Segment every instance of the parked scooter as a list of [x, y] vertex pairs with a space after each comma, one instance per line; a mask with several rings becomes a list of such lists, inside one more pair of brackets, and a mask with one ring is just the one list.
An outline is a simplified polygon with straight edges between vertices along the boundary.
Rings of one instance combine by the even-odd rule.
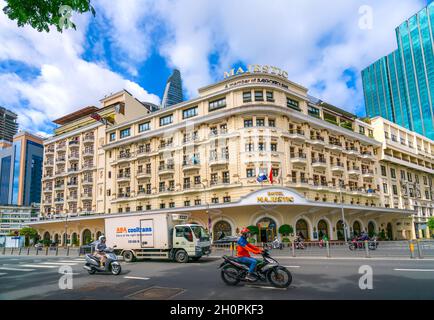
[[[353, 238], [349, 244], [349, 249], [352, 251], [359, 249], [364, 249], [365, 247], [365, 241], [363, 241], [358, 238]], [[366, 241], [368, 241], [368, 249], [371, 250], [375, 250], [378, 248], [378, 244], [377, 239], [378, 238], [374, 237]]]
[[300, 237], [296, 237], [294, 240], [295, 249], [299, 249], [301, 250], [305, 249], [304, 240]]
[[279, 241], [277, 237], [276, 237], [274, 241], [270, 243], [265, 243], [264, 245], [264, 249], [270, 250], [273, 249], [278, 249], [282, 250], [283, 248], [283, 243]]
[[92, 254], [85, 254], [86, 263], [83, 268], [87, 270], [89, 274], [93, 275], [97, 272], [110, 272], [114, 275], [119, 275], [121, 272], [121, 266], [119, 262], [117, 257], [112, 248], [108, 248], [104, 250], [107, 259], [105, 263], [102, 267], [100, 264], [100, 259], [96, 257]]

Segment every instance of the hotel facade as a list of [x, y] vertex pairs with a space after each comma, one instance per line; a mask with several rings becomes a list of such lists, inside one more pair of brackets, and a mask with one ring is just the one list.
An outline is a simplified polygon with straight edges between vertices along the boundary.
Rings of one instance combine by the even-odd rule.
[[[254, 225], [259, 227], [258, 242], [273, 241], [281, 225], [290, 225], [307, 239], [314, 241], [327, 234], [331, 240], [343, 240], [345, 226], [349, 237], [364, 230], [393, 239], [408, 239], [431, 236], [425, 221], [432, 213], [432, 191], [434, 142], [380, 118], [362, 121], [355, 116], [332, 105], [309, 96], [306, 88], [290, 81], [276, 68], [255, 66], [251, 71], [235, 71], [221, 82], [200, 89], [198, 98], [152, 112], [125, 90], [101, 100], [101, 107], [88, 107], [55, 121], [60, 126], [52, 137], [45, 141], [41, 219], [33, 225], [43, 239], [60, 239], [61, 243], [82, 244], [104, 233], [104, 217], [139, 212], [147, 213], [168, 212], [188, 214], [190, 222], [198, 223], [209, 229], [214, 240], [225, 235], [236, 235], [242, 227]], [[406, 140], [406, 147], [389, 140], [392, 134]], [[258, 175], [271, 176], [273, 181], [258, 182]], [[401, 180], [401, 171], [405, 171], [406, 180]], [[404, 181], [408, 190], [404, 195]]]

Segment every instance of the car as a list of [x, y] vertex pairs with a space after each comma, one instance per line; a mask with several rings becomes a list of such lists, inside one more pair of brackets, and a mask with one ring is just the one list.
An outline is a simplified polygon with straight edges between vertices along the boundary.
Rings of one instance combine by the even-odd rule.
[[234, 236], [226, 236], [222, 238], [214, 241], [213, 244], [218, 245], [227, 244], [236, 243], [238, 241], [238, 237]]

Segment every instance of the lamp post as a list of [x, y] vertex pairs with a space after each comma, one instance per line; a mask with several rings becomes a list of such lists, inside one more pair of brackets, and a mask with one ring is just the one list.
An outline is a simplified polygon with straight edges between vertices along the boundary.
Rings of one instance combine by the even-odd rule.
[[68, 243], [67, 225], [68, 217], [68, 214], [66, 214], [65, 219], [65, 233], [64, 244], [66, 250]]
[[344, 214], [344, 207], [342, 195], [342, 188], [345, 187], [343, 180], [340, 180], [339, 185], [340, 183], [340, 195], [341, 209], [342, 221], [344, 229], [344, 237], [345, 243], [348, 241], [347, 236], [347, 225]]

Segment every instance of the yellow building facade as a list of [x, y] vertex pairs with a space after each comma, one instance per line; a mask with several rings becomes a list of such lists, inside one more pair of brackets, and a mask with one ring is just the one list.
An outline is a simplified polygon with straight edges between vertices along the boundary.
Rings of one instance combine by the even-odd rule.
[[[200, 89], [198, 98], [153, 112], [125, 91], [103, 99], [101, 107], [63, 118], [54, 136], [45, 142], [45, 161], [51, 165], [44, 165], [43, 194], [41, 208], [42, 220], [35, 225], [43, 239], [69, 239], [69, 243], [84, 243], [104, 232], [104, 220], [107, 215], [116, 216], [131, 212], [153, 213], [158, 212], [187, 213], [192, 221], [209, 228], [214, 240], [226, 235], [235, 235], [244, 226], [254, 225], [259, 227], [258, 241], [265, 242], [274, 239], [282, 225], [290, 225], [310, 240], [318, 240], [326, 233], [331, 240], [341, 240], [346, 226], [348, 237], [364, 230], [393, 239], [410, 239], [416, 237], [415, 219], [420, 201], [409, 194], [408, 201], [399, 194], [397, 203], [390, 191], [393, 181], [382, 175], [383, 166], [415, 172], [410, 163], [389, 162], [387, 142], [381, 138], [380, 120], [362, 121], [351, 114], [308, 95], [307, 89], [286, 79], [285, 74], [271, 74], [268, 69], [255, 69], [251, 72], [231, 75], [219, 83]], [[426, 158], [417, 157], [419, 182], [432, 180], [432, 142], [424, 137], [422, 147], [429, 145]], [[110, 122], [104, 124], [95, 120], [95, 113]], [[420, 207], [430, 208], [431, 200], [426, 199]], [[384, 183], [389, 183], [390, 187], [384, 189]]]

